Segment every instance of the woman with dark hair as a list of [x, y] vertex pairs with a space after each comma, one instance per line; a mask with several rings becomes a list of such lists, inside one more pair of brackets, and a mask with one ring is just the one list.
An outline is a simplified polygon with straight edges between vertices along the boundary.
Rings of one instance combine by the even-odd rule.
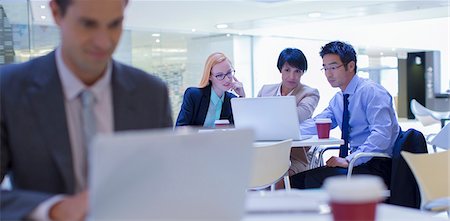
[[[300, 82], [301, 78], [307, 69], [307, 60], [302, 51], [296, 48], [286, 48], [280, 53], [277, 64], [278, 70], [280, 71], [282, 82], [277, 84], [264, 85], [258, 93], [258, 97], [275, 96], [296, 96], [297, 111], [299, 122], [300, 123], [311, 117], [319, 101], [320, 96], [318, 90], [305, 85]], [[308, 162], [306, 155], [307, 148], [292, 148], [291, 153], [291, 166], [288, 173], [291, 175], [307, 170]]]

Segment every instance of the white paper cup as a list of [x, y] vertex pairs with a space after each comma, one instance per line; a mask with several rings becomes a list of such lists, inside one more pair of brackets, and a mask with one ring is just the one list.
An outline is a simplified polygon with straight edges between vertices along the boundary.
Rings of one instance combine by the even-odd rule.
[[329, 195], [330, 201], [329, 203], [332, 210], [333, 218], [334, 221], [375, 221], [376, 207], [379, 202], [383, 200], [383, 193], [386, 188], [384, 183], [380, 177], [369, 175], [353, 175], [351, 179], [347, 180], [346, 176], [339, 176], [331, 177], [325, 180], [324, 187]]

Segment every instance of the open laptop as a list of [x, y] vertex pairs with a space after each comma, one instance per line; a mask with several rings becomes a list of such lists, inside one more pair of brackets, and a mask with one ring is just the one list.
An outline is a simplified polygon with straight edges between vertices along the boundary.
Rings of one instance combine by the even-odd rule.
[[194, 133], [183, 131], [183, 133], [152, 131], [119, 133], [114, 135], [100, 135], [94, 140], [90, 154], [89, 201], [90, 211], [87, 220], [225, 220], [235, 221], [242, 219], [245, 209], [246, 188], [249, 183], [253, 137], [253, 131], [248, 130], [215, 131], [207, 133]]
[[312, 136], [301, 136], [296, 108], [295, 96], [275, 96], [273, 97], [241, 98], [235, 98], [231, 100], [235, 128], [252, 128], [255, 132], [255, 141], [273, 141], [289, 139], [296, 141], [310, 138]]

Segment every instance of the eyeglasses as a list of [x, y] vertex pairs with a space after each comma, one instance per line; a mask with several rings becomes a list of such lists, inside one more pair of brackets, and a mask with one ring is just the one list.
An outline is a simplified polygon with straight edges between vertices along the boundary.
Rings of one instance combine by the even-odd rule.
[[220, 72], [212, 75], [215, 77], [215, 78], [221, 81], [225, 79], [225, 77], [229, 77], [227, 78], [232, 79], [235, 73], [235, 70], [230, 70], [230, 71], [226, 73], [227, 74]]
[[327, 67], [325, 67], [321, 68], [321, 71], [325, 71], [323, 72], [330, 71], [334, 71], [339, 68], [343, 66], [345, 64], [340, 64], [342, 65], [336, 65], [338, 66], [334, 65]]

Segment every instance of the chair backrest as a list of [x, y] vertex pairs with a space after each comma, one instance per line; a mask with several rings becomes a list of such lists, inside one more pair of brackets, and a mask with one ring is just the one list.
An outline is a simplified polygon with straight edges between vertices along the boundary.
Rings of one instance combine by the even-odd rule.
[[432, 140], [429, 142], [431, 145], [445, 149], [450, 149], [450, 124], [448, 124], [442, 128], [440, 132], [434, 136]]
[[410, 103], [411, 112], [413, 113], [416, 119], [417, 119], [425, 126], [431, 125], [436, 123], [440, 123], [440, 121], [434, 118], [432, 114], [429, 109], [428, 109], [422, 105], [414, 99], [412, 99]]
[[411, 169], [413, 173], [415, 178], [418, 183], [422, 198], [422, 206], [429, 201], [444, 197], [450, 197], [450, 188], [449, 190], [450, 182], [449, 176], [450, 172], [449, 162], [450, 156], [450, 152], [448, 151], [430, 154], [415, 154], [403, 151], [401, 153], [404, 158]]
[[390, 197], [388, 202], [391, 204], [415, 208], [420, 208], [420, 192], [416, 181], [410, 169], [400, 153], [400, 151], [406, 151], [414, 153], [428, 153], [426, 141], [422, 133], [414, 129], [409, 129], [406, 131], [400, 131], [399, 135], [394, 146], [392, 158], [392, 164], [390, 188]]
[[288, 139], [283, 141], [271, 144], [265, 145], [255, 145], [253, 153], [252, 165], [251, 170], [251, 178], [249, 186], [250, 189], [258, 189], [267, 187], [276, 182], [286, 174], [290, 166], [290, 154], [292, 139]]

